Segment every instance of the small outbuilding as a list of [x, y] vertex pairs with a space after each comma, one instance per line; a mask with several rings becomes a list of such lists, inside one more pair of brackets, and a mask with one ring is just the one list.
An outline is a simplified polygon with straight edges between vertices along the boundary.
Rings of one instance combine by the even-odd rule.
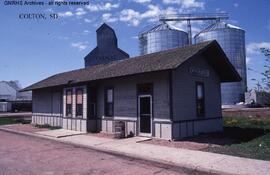
[[39, 124], [48, 124], [54, 126], [60, 126], [67, 129], [85, 132], [99, 132], [114, 133], [118, 131], [119, 125], [123, 126], [125, 135], [136, 135], [153, 137], [165, 139], [176, 139], [208, 132], [222, 131], [221, 95], [220, 82], [233, 82], [240, 81], [241, 78], [230, 62], [221, 48], [215, 40], [194, 45], [187, 46], [131, 58], [127, 58], [128, 55], [124, 54], [124, 59], [97, 64], [90, 66], [85, 68], [57, 74], [34, 84], [24, 89], [24, 91], [33, 91], [33, 110], [32, 123]]

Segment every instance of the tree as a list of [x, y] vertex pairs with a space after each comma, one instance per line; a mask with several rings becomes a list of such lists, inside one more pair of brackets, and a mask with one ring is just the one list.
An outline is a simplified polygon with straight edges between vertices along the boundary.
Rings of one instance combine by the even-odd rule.
[[265, 57], [265, 62], [266, 62], [264, 66], [265, 68], [264, 72], [261, 73], [263, 77], [262, 80], [262, 82], [264, 85], [265, 90], [270, 91], [270, 49], [264, 48], [262, 48], [260, 49], [263, 54], [264, 54], [266, 58]]

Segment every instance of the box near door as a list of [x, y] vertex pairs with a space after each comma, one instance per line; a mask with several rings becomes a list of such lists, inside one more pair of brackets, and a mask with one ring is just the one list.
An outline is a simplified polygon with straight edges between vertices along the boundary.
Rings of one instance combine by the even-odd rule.
[[126, 125], [124, 121], [115, 121], [114, 126], [115, 124], [115, 138], [120, 138], [118, 139], [122, 138], [125, 138], [126, 135], [125, 130], [125, 125]]

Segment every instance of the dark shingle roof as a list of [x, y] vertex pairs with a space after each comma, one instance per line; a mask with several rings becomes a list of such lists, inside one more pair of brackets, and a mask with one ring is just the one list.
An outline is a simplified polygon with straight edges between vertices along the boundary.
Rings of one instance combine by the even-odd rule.
[[[226, 66], [225, 72], [227, 72], [227, 79], [222, 81], [239, 81], [241, 79], [239, 75], [235, 70], [222, 50], [216, 41], [210, 41], [197, 44], [168, 50], [145, 55], [123, 60], [111, 62], [107, 64], [103, 64], [75, 70], [54, 75], [27, 87], [21, 91], [25, 91], [43, 88], [50, 87], [65, 85], [71, 82], [74, 83], [78, 83], [109, 78], [118, 77], [137, 74], [142, 73], [158, 71], [174, 69], [190, 58], [197, 54], [201, 53], [207, 50], [212, 46], [217, 47], [213, 49], [219, 49], [223, 55], [220, 59], [225, 59]], [[226, 79], [226, 75], [223, 79]], [[222, 72], [219, 73], [222, 74]]]

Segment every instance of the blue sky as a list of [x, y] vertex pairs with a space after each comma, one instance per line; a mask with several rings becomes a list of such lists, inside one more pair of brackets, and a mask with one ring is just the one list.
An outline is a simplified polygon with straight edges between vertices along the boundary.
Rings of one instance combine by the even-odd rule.
[[[259, 71], [263, 70], [263, 56], [258, 52], [258, 48], [263, 47], [270, 48], [270, 0], [160, 0], [105, 0], [103, 1], [90, 1], [90, 6], [64, 6], [60, 7], [56, 6], [5, 6], [1, 0], [0, 13], [0, 20], [1, 24], [0, 31], [0, 80], [19, 80], [23, 87], [27, 86], [31, 84], [54, 74], [84, 67], [83, 57], [94, 48], [96, 44], [96, 35], [95, 30], [105, 21], [114, 28], [117, 34], [119, 47], [128, 53], [132, 56], [138, 55], [139, 51], [137, 35], [145, 26], [156, 23], [160, 14], [188, 13], [221, 12], [228, 12], [230, 16], [229, 23], [245, 29], [246, 33], [247, 66]], [[27, 20], [18, 18], [19, 13], [47, 13], [45, 14], [57, 13], [61, 17], [57, 20], [45, 19], [47, 20], [37, 19]], [[248, 71], [248, 84], [249, 88], [254, 87], [254, 81], [249, 80], [253, 78], [259, 78], [259, 74]], [[205, 24], [195, 23], [193, 34], [200, 30]], [[185, 25], [179, 23], [175, 25], [185, 30]]]

